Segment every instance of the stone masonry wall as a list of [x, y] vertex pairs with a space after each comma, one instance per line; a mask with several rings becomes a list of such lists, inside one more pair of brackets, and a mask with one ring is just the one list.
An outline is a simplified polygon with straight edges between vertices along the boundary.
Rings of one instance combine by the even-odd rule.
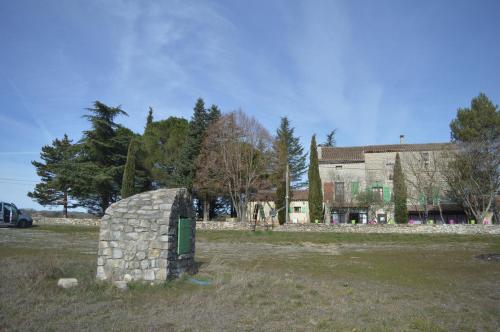
[[[377, 233], [381, 234], [385, 233], [414, 234], [495, 234], [500, 235], [500, 225], [463, 225], [459, 224], [451, 225], [393, 225], [386, 224], [372, 225], [366, 225], [338, 224], [336, 225], [307, 223], [309, 224], [293, 224], [277, 225], [271, 230], [281, 232], [321, 232], [344, 233]], [[203, 230], [251, 230], [251, 224], [220, 222], [207, 222], [197, 221], [197, 228]], [[257, 229], [262, 230], [263, 226], [258, 226]]]
[[33, 219], [33, 225], [65, 225], [88, 226], [99, 226], [101, 223], [101, 219], [97, 218], [58, 218], [52, 217], [35, 216]]
[[[462, 225], [458, 224], [452, 225], [390, 225], [386, 224], [382, 225], [357, 225], [347, 224], [329, 225], [308, 223], [302, 225], [296, 224], [292, 224], [280, 226], [275, 226], [274, 231], [307, 232], [368, 233], [417, 233], [427, 234], [431, 233], [470, 234], [500, 234], [500, 225]], [[196, 229], [203, 230], [250, 230], [252, 225], [235, 222], [197, 221], [196, 225]], [[89, 219], [87, 224], [86, 219], [56, 218], [44, 218], [42, 222], [35, 222], [35, 224], [57, 224], [80, 225], [88, 225], [92, 226], [100, 224], [100, 219]]]
[[183, 217], [193, 219], [191, 199], [185, 189], [161, 189], [154, 191], [146, 192], [122, 200], [110, 206], [101, 220], [96, 278], [100, 280], [117, 281], [138, 281], [142, 280], [154, 283], [164, 281], [170, 278], [176, 277], [185, 272], [194, 272], [195, 232], [196, 223], [192, 222], [191, 233], [192, 249], [190, 254], [177, 255], [177, 233], [179, 218]]

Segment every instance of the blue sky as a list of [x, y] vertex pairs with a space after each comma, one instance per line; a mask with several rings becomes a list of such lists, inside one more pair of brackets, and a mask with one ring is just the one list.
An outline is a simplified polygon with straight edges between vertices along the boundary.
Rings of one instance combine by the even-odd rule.
[[338, 128], [338, 146], [397, 143], [402, 132], [409, 143], [449, 141], [449, 124], [458, 107], [467, 106], [479, 92], [485, 92], [496, 104], [500, 103], [500, 1], [493, 1], [244, 1], [48, 1], [18, 1], [0, 1], [0, 200], [14, 201], [20, 207], [40, 207], [25, 195], [38, 180], [30, 161], [39, 157], [40, 148], [66, 133], [76, 141], [88, 124], [81, 117], [95, 99], [113, 106], [120, 105], [130, 116], [118, 120], [138, 133], [142, 131], [148, 107], [153, 105], [156, 119], [172, 116], [190, 117], [196, 98], [202, 96], [208, 104], [217, 103], [224, 112], [240, 108], [258, 119], [273, 133], [281, 116], [288, 116], [306, 148], [314, 132], [322, 142], [329, 129]]

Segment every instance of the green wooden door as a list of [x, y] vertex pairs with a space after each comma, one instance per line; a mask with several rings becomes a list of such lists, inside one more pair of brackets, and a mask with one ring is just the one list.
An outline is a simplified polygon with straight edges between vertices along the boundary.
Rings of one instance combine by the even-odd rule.
[[180, 218], [178, 225], [178, 233], [177, 254], [184, 254], [191, 253], [192, 245], [192, 238], [191, 240], [192, 231], [191, 233], [192, 221], [187, 218]]

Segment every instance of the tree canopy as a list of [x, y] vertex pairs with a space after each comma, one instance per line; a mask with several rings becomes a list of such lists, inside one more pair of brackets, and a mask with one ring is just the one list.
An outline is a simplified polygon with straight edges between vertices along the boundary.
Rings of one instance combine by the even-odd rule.
[[35, 200], [40, 204], [44, 206], [63, 206], [64, 216], [67, 217], [67, 209], [78, 206], [72, 195], [72, 191], [74, 175], [73, 171], [74, 167], [76, 152], [72, 145], [72, 142], [65, 133], [63, 139], [55, 139], [50, 145], [43, 146], [40, 155], [41, 162], [37, 161], [32, 161], [33, 166], [35, 166], [37, 174], [42, 181], [36, 185], [34, 191], [28, 193], [28, 196]]

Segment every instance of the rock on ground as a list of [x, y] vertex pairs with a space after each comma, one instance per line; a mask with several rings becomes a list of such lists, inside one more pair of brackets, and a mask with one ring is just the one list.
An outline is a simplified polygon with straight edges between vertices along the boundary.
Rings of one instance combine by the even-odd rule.
[[59, 279], [57, 284], [58, 286], [66, 289], [69, 288], [76, 287], [78, 284], [78, 280], [75, 278], [63, 278]]

